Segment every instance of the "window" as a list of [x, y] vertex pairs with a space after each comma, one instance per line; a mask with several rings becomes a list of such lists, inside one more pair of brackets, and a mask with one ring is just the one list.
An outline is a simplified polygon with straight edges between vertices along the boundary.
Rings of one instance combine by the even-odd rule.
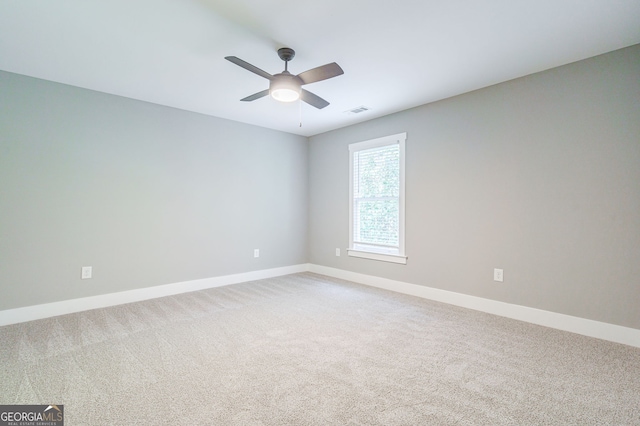
[[348, 255], [377, 260], [406, 264], [406, 258], [404, 248], [404, 156], [406, 133], [394, 135], [349, 145], [350, 165], [350, 233]]

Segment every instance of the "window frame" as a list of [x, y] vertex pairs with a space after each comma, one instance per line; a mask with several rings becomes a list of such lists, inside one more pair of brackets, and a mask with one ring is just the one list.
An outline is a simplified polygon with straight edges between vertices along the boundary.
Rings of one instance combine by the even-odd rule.
[[[349, 150], [349, 246], [347, 250], [348, 256], [395, 263], [402, 264], [407, 264], [407, 257], [405, 251], [405, 145], [407, 132], [383, 137], [350, 144], [348, 148]], [[399, 239], [397, 250], [381, 249], [376, 249], [372, 246], [366, 246], [355, 244], [354, 239], [355, 220], [354, 213], [354, 153], [356, 152], [391, 145], [399, 145], [399, 169], [398, 222]]]

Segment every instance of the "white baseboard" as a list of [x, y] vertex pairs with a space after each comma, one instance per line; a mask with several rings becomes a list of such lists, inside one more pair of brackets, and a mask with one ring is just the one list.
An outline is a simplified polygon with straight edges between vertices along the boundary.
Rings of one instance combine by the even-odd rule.
[[640, 348], [640, 330], [542, 310], [448, 291], [354, 272], [319, 265], [309, 264], [309, 271], [320, 274], [359, 283], [389, 290], [484, 312], [548, 327], [597, 338]]
[[640, 330], [552, 312], [448, 291], [349, 271], [313, 264], [300, 264], [283, 267], [162, 285], [158, 286], [25, 307], [0, 311], [0, 326], [40, 319], [77, 312], [146, 300], [194, 291], [308, 271], [320, 274], [402, 293], [540, 325], [636, 347], [640, 347]]
[[5, 310], [0, 312], [0, 326], [57, 316], [77, 312], [123, 304], [146, 300], [199, 290], [257, 280], [308, 271], [309, 264], [296, 265], [269, 269], [175, 283], [126, 291], [82, 298]]

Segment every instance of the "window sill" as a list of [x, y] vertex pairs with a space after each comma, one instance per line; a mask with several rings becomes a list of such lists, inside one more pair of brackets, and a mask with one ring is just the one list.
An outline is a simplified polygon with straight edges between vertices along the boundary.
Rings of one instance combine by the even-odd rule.
[[368, 259], [388, 262], [400, 264], [407, 264], [407, 256], [403, 256], [397, 255], [387, 254], [368, 252], [350, 249], [347, 249], [348, 256]]

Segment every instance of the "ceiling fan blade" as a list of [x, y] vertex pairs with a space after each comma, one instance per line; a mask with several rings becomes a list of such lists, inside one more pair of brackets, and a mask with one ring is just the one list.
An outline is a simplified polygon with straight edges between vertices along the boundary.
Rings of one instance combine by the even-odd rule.
[[298, 77], [302, 80], [303, 84], [308, 84], [324, 80], [338, 76], [344, 74], [344, 72], [338, 64], [334, 62], [334, 63], [327, 64], [298, 74]]
[[305, 102], [319, 109], [321, 109], [329, 105], [329, 102], [310, 92], [302, 88], [301, 95], [301, 99]]
[[261, 98], [268, 95], [269, 93], [269, 89], [267, 89], [262, 91], [261, 91], [254, 94], [241, 99], [241, 101], [253, 101], [257, 99]]
[[273, 76], [270, 74], [245, 61], [234, 56], [226, 56], [225, 59], [247, 70], [272, 81]]

